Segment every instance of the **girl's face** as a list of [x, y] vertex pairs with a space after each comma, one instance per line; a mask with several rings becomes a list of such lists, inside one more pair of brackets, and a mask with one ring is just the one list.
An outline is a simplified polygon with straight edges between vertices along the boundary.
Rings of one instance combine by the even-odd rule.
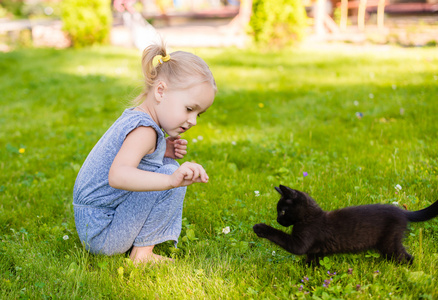
[[156, 112], [158, 120], [158, 124], [170, 137], [176, 137], [196, 125], [198, 116], [207, 110], [213, 103], [215, 94], [214, 90], [210, 83], [205, 82], [183, 89], [175, 89], [169, 88], [165, 83], [162, 89], [158, 87], [156, 90], [156, 95], [158, 103], [156, 107]]

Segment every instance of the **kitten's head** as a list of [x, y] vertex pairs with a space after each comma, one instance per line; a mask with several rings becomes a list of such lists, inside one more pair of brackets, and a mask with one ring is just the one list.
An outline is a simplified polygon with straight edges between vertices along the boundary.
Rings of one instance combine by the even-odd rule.
[[277, 205], [277, 222], [281, 225], [287, 227], [295, 224], [298, 222], [303, 221], [316, 215], [322, 211], [316, 203], [310, 196], [303, 192], [296, 190], [290, 188], [282, 185], [274, 188], [280, 193], [281, 197]]

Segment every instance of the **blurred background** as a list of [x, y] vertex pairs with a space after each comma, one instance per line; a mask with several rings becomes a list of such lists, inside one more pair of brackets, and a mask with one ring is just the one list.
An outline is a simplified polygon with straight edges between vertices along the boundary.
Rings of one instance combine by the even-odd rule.
[[109, 44], [125, 47], [135, 47], [141, 50], [149, 44], [162, 37], [169, 46], [194, 47], [273, 47], [282, 48], [307, 43], [335, 42], [348, 43], [397, 44], [403, 46], [436, 46], [438, 41], [438, 0], [182, 0], [48, 0], [0, 0], [0, 51], [10, 51], [17, 47], [83, 47], [95, 44]]

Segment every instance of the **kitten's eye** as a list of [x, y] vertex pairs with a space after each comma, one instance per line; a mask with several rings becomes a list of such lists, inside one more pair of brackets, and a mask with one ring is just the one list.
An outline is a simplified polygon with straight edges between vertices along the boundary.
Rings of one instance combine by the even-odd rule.
[[285, 215], [285, 210], [282, 210], [280, 213], [282, 216]]

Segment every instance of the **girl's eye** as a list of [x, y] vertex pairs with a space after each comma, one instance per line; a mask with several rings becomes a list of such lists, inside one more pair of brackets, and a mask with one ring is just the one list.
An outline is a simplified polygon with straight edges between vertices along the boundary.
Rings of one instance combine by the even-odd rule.
[[187, 111], [192, 111], [193, 109], [191, 107], [187, 107]]

